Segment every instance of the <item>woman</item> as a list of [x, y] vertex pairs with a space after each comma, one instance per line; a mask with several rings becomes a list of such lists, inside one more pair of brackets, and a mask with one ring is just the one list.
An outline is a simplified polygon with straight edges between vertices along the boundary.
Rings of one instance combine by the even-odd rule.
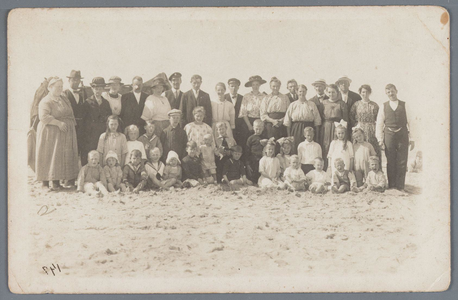
[[381, 152], [379, 144], [375, 133], [376, 121], [379, 108], [378, 104], [370, 100], [370, 96], [372, 92], [371, 86], [367, 85], [362, 85], [359, 89], [359, 93], [363, 99], [360, 101], [356, 101], [351, 108], [349, 117], [353, 128], [358, 127], [364, 131], [365, 139], [368, 142], [373, 146], [380, 160], [381, 158]]
[[[38, 181], [42, 181], [44, 187], [48, 187], [52, 190], [56, 190], [60, 188], [59, 180], [68, 180], [70, 185], [74, 185], [74, 181], [78, 175], [78, 152], [75, 127], [76, 123], [71, 105], [68, 99], [62, 95], [63, 89], [63, 80], [55, 76], [49, 81], [48, 86], [49, 94], [42, 99], [38, 107], [39, 122], [37, 130], [36, 157], [36, 175]], [[50, 187], [49, 181], [53, 181]]]
[[206, 114], [205, 108], [202, 106], [198, 106], [193, 109], [194, 122], [188, 123], [184, 128], [188, 138], [188, 141], [195, 141], [200, 150], [200, 146], [204, 143], [204, 136], [209, 133], [213, 137], [212, 142], [213, 148], [216, 145], [214, 139], [213, 131], [211, 127], [207, 124], [203, 122], [204, 118]]
[[226, 87], [224, 83], [221, 82], [216, 84], [215, 90], [217, 94], [218, 99], [211, 102], [212, 110], [212, 120], [213, 118], [212, 124], [213, 134], [215, 138], [219, 136], [218, 135], [216, 125], [219, 122], [224, 122], [226, 125], [226, 136], [232, 138], [233, 138], [233, 130], [235, 130], [235, 110], [234, 105], [230, 101], [226, 99], [224, 95], [226, 91]]
[[240, 141], [243, 142], [243, 147], [246, 147], [246, 142], [249, 136], [254, 133], [253, 126], [253, 121], [260, 118], [260, 108], [262, 100], [266, 95], [265, 93], [261, 93], [259, 89], [262, 84], [267, 83], [260, 76], [256, 75], [250, 77], [248, 81], [245, 85], [245, 87], [251, 87], [252, 91], [244, 95], [240, 109], [239, 118], [243, 118], [244, 122], [241, 125], [240, 135], [241, 133]]
[[297, 90], [298, 100], [293, 102], [288, 108], [284, 120], [284, 124], [287, 128], [288, 136], [294, 137], [294, 142], [291, 154], [297, 154], [298, 145], [305, 140], [304, 135], [304, 129], [307, 127], [315, 128], [315, 136], [320, 136], [321, 125], [322, 121], [317, 107], [315, 103], [306, 99], [307, 88], [304, 84], [299, 85]]
[[[122, 81], [120, 77], [116, 76], [112, 76], [108, 81], [108, 85], [110, 88], [109, 92], [103, 92], [102, 95], [103, 98], [107, 99], [110, 105], [113, 115], [119, 116], [121, 112], [122, 105], [121, 104], [121, 99], [122, 95], [119, 92], [123, 84], [120, 82]], [[121, 128], [123, 127], [122, 125]]]
[[279, 92], [281, 85], [281, 81], [273, 76], [270, 82], [270, 86], [272, 93], [265, 97], [262, 101], [260, 108], [260, 116], [261, 120], [265, 122], [267, 137], [269, 138], [273, 137], [277, 140], [282, 137], [287, 137], [287, 132], [286, 127], [283, 125], [284, 117], [288, 108], [290, 101], [288, 97], [284, 95]]
[[110, 105], [108, 101], [102, 97], [102, 93], [104, 92], [106, 85], [104, 78], [100, 77], [96, 77], [92, 80], [91, 87], [93, 92], [93, 96], [89, 97], [83, 105], [83, 127], [84, 127], [82, 135], [84, 139], [82, 147], [81, 162], [83, 166], [87, 164], [87, 157], [89, 152], [97, 149], [99, 138], [102, 133], [106, 132], [106, 123], [107, 119], [112, 113]]
[[[347, 126], [348, 118], [348, 110], [347, 106], [345, 102], [339, 98], [339, 90], [336, 84], [329, 84], [326, 90], [329, 99], [323, 100], [323, 114], [324, 118], [319, 141], [323, 151], [323, 158], [327, 157], [331, 143], [335, 137], [335, 129], [336, 127], [335, 122], [340, 123]], [[325, 159], [325, 169], [327, 169], [327, 160]]]
[[145, 104], [141, 118], [146, 121], [152, 121], [155, 125], [155, 135], [160, 136], [163, 130], [169, 126], [170, 124], [168, 113], [171, 109], [170, 103], [168, 99], [161, 95], [165, 90], [169, 90], [170, 87], [166, 80], [161, 77], [157, 77], [151, 84], [152, 94], [146, 99]]

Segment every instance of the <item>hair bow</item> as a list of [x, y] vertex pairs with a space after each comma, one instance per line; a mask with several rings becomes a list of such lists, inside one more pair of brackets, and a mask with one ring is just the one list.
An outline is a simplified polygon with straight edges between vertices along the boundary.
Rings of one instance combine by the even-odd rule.
[[264, 139], [260, 140], [260, 144], [265, 147], [267, 145], [275, 145], [275, 139], [276, 138], [272, 137], [269, 139]]
[[293, 142], [294, 144], [294, 137], [292, 136], [288, 137], [284, 137], [280, 138], [277, 142], [280, 146], [283, 146], [284, 143], [288, 142], [292, 144]]
[[334, 122], [335, 127], [341, 126], [345, 128], [347, 128], [347, 122], [342, 119], [340, 122]]

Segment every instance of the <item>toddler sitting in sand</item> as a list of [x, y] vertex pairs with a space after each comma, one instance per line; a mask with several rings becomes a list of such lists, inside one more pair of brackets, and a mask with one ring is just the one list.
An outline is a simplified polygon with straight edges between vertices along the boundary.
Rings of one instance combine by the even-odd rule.
[[336, 158], [334, 161], [334, 169], [333, 180], [332, 193], [343, 193], [350, 190], [354, 192], [358, 192], [359, 191], [356, 185], [356, 179], [354, 175], [351, 171], [345, 169], [345, 165], [344, 160], [340, 158]]
[[188, 154], [182, 161], [183, 172], [183, 176], [184, 180], [183, 185], [185, 187], [194, 187], [200, 184], [207, 183], [204, 179], [204, 175], [202, 170], [201, 161], [197, 154], [199, 150], [195, 141], [191, 141], [187, 143], [186, 150]]
[[369, 159], [369, 166], [370, 170], [366, 179], [365, 185], [363, 187], [367, 189], [369, 191], [384, 192], [387, 184], [385, 176], [381, 170], [380, 169], [380, 161], [378, 157], [376, 156], [371, 156]]
[[309, 190], [313, 193], [325, 193], [328, 191], [328, 187], [331, 185], [330, 180], [331, 182], [329, 175], [323, 170], [324, 164], [324, 160], [320, 157], [316, 157], [314, 161], [314, 170], [309, 171], [306, 175], [309, 183]]
[[231, 157], [225, 161], [222, 171], [223, 179], [223, 183], [226, 183], [230, 185], [252, 185], [252, 182], [246, 178], [246, 174], [245, 167], [241, 161], [239, 160], [242, 155], [242, 147], [237, 145], [236, 145], [231, 148]]
[[135, 149], [130, 152], [130, 162], [124, 166], [123, 171], [123, 182], [126, 186], [127, 191], [137, 193], [145, 187], [148, 176], [146, 172], [145, 167], [142, 162], [142, 154], [139, 150]]
[[[200, 146], [201, 159], [202, 165], [202, 169], [204, 173], [205, 179], [206, 177], [209, 182], [213, 181], [216, 185], [217, 179], [216, 175], [215, 152], [216, 149], [213, 142], [213, 136], [210, 134], [205, 134], [203, 137], [204, 144]], [[208, 179], [213, 178], [210, 180]]]
[[289, 190], [294, 191], [303, 191], [307, 190], [307, 179], [302, 169], [301, 170], [301, 165], [300, 160], [298, 155], [292, 155], [290, 158], [289, 167], [284, 171], [285, 183]]
[[124, 192], [126, 191], [126, 187], [124, 183], [122, 183], [122, 177], [123, 173], [120, 164], [119, 166], [118, 156], [114, 151], [110, 150], [105, 157], [106, 161], [105, 165], [103, 169], [107, 180], [107, 186], [109, 192], [114, 192], [118, 190]]
[[168, 189], [172, 186], [177, 183], [177, 179], [174, 177], [167, 179], [164, 178], [164, 174], [166, 166], [162, 161], [160, 161], [161, 156], [161, 152], [158, 146], [150, 149], [148, 153], [149, 155], [149, 161], [145, 164], [145, 168], [148, 175], [148, 185], [152, 188], [157, 188]]
[[166, 161], [166, 165], [164, 169], [164, 174], [163, 179], [165, 180], [169, 180], [173, 181], [174, 179], [175, 183], [172, 185], [177, 188], [182, 187], [182, 169], [180, 165], [179, 155], [174, 151], [170, 150], [168, 153]]
[[281, 172], [280, 160], [275, 156], [275, 147], [276, 145], [272, 137], [272, 139], [260, 141], [265, 144], [265, 146], [263, 151], [264, 155], [259, 162], [259, 170], [260, 176], [258, 180], [258, 186], [262, 188], [271, 188], [284, 189], [285, 185], [280, 178]]
[[99, 153], [95, 150], [89, 152], [88, 157], [88, 161], [87, 165], [83, 166], [80, 171], [78, 176], [77, 183], [77, 192], [84, 192], [90, 195], [107, 195], [108, 193], [106, 188], [107, 182], [105, 174], [102, 168], [99, 163]]

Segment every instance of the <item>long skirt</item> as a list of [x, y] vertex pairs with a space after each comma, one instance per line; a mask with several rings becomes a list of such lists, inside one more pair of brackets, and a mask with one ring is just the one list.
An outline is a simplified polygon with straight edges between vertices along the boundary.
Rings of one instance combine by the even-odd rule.
[[299, 144], [305, 140], [304, 134], [304, 130], [306, 127], [310, 127], [314, 128], [314, 122], [299, 121], [297, 122], [292, 122], [290, 133], [294, 138], [294, 145], [291, 154], [295, 154], [299, 153], [297, 151]]
[[40, 122], [37, 129], [36, 156], [36, 175], [38, 181], [67, 180], [72, 180], [77, 178], [79, 170], [78, 169], [78, 150], [75, 126], [70, 120], [61, 120], [67, 124], [67, 132], [62, 132], [57, 126], [49, 125], [45, 125]]
[[[287, 133], [286, 126], [282, 125], [278, 126], [279, 127], [273, 126], [273, 123], [269, 122], [265, 122], [265, 127], [267, 135], [267, 139], [268, 138], [274, 137], [276, 141], [282, 137], [286, 137]], [[282, 112], [276, 112], [272, 113], [268, 113], [268, 116], [273, 119], [280, 119], [284, 117], [286, 113]]]

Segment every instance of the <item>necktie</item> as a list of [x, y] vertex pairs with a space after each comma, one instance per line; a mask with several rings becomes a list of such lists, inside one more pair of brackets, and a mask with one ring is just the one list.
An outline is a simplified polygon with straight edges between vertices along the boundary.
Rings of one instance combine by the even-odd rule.
[[228, 144], [226, 140], [226, 138], [222, 137], [222, 147], [226, 150], [230, 149], [229, 148]]

